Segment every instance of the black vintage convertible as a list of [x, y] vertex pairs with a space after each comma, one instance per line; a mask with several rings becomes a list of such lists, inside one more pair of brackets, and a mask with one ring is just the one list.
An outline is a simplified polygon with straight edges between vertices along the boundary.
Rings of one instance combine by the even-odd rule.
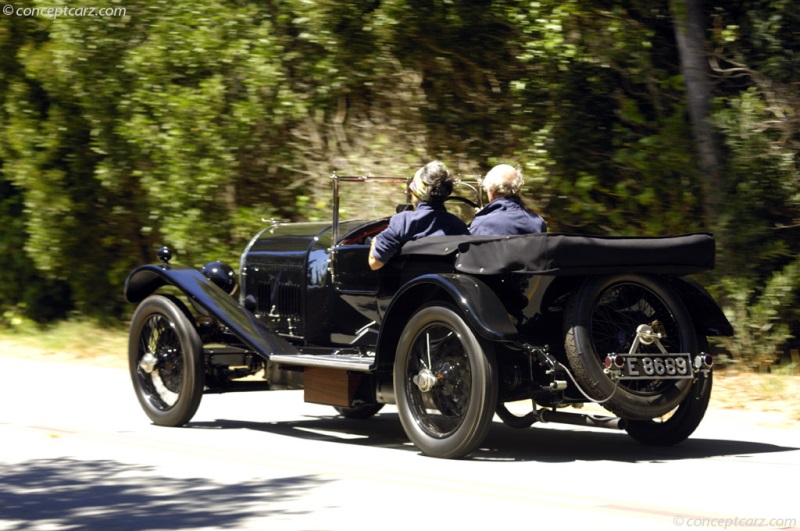
[[[242, 255], [238, 276], [227, 264], [212, 261], [200, 270], [171, 263], [170, 249], [159, 249], [161, 263], [141, 266], [131, 272], [124, 287], [127, 300], [138, 305], [130, 326], [129, 364], [134, 390], [146, 414], [156, 425], [181, 426], [192, 420], [204, 393], [303, 388], [305, 401], [331, 405], [346, 418], [369, 418], [387, 404], [395, 404], [406, 435], [424, 455], [453, 459], [472, 453], [482, 442], [496, 413], [507, 425], [523, 429], [537, 422], [556, 422], [621, 429], [645, 445], [671, 445], [688, 438], [700, 423], [708, 406], [713, 379], [707, 337], [733, 335], [733, 329], [711, 296], [688, 275], [714, 267], [714, 236], [704, 233], [664, 237], [602, 237], [555, 233], [496, 237], [474, 236], [430, 237], [406, 244], [399, 255], [377, 273], [367, 267], [370, 239], [386, 227], [389, 220], [339, 221], [339, 190], [343, 182], [382, 181], [376, 177], [348, 177], [333, 175], [333, 221], [329, 223], [272, 223], [252, 239]], [[563, 411], [589, 402], [600, 403], [610, 414], [601, 416]], [[477, 207], [481, 200], [478, 192], [475, 200], [459, 199]], [[524, 400], [530, 405], [525, 412], [517, 408]]]

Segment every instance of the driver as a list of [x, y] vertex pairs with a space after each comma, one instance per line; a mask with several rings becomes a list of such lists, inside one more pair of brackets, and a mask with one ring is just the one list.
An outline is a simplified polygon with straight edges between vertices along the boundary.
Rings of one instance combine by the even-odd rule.
[[525, 207], [519, 194], [524, 181], [520, 170], [506, 164], [501, 164], [491, 169], [483, 180], [482, 185], [486, 191], [490, 203], [476, 214], [469, 228], [471, 235], [512, 235], [538, 233], [547, 232], [546, 224], [543, 218]]
[[418, 170], [409, 186], [416, 204], [416, 210], [398, 213], [390, 219], [388, 227], [373, 239], [369, 255], [369, 265], [372, 270], [377, 270], [384, 266], [397, 253], [405, 242], [429, 236], [464, 235], [470, 234], [466, 224], [456, 216], [446, 211], [444, 201], [453, 191], [453, 179], [444, 163], [434, 160]]

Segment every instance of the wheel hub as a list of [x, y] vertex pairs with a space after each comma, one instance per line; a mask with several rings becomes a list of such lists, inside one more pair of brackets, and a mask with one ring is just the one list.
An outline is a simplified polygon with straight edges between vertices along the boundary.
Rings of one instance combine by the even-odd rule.
[[418, 374], [412, 377], [412, 381], [419, 389], [423, 393], [431, 391], [437, 385], [437, 378], [431, 370], [427, 368], [422, 368]]
[[158, 360], [157, 359], [152, 352], [146, 352], [142, 358], [139, 363], [139, 368], [147, 374], [151, 374], [155, 368]]

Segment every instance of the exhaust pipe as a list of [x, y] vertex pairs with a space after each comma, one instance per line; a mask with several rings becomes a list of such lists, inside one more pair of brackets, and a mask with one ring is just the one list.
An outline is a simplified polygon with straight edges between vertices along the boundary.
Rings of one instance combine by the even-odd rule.
[[538, 415], [540, 421], [546, 423], [555, 423], [602, 428], [618, 430], [624, 430], [627, 425], [627, 421], [622, 418], [570, 413], [547, 410], [539, 410]]

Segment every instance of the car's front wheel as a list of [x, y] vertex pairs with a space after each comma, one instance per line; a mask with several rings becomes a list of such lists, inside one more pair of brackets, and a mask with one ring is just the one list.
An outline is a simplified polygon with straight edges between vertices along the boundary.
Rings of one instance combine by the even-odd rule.
[[411, 441], [426, 455], [443, 458], [460, 458], [475, 450], [485, 438], [492, 420], [497, 399], [497, 373], [494, 355], [491, 346], [473, 333], [458, 310], [446, 303], [435, 303], [422, 308], [413, 315], [406, 326], [398, 343], [394, 369], [394, 385], [398, 412], [405, 431]]
[[176, 298], [153, 294], [141, 303], [132, 317], [129, 342], [129, 370], [138, 400], [148, 417], [157, 425], [174, 427], [183, 425], [191, 419], [199, 406], [204, 388], [204, 369], [202, 361], [202, 344], [196, 330], [187, 316], [188, 312], [182, 303]]

